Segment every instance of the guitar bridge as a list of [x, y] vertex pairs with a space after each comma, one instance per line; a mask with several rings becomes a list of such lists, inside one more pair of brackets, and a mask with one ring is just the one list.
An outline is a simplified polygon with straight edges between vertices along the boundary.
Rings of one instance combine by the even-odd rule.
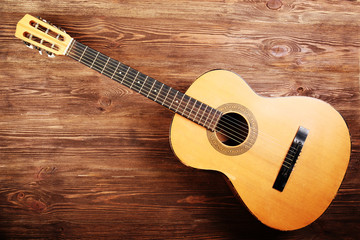
[[301, 126], [300, 126], [289, 149], [285, 158], [278, 174], [274, 183], [273, 188], [281, 192], [282, 192], [288, 180], [300, 153], [309, 132], [309, 130]]

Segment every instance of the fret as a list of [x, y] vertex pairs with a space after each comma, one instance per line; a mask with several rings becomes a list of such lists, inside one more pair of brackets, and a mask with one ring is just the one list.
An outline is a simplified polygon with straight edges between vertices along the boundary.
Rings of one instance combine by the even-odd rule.
[[[194, 117], [195, 122], [196, 120], [196, 118], [201, 108], [203, 103], [200, 103], [200, 105]], [[200, 118], [198, 122], [199, 124], [200, 122]]]
[[71, 44], [68, 50], [67, 55], [75, 60], [80, 62], [85, 65], [114, 80], [156, 102], [166, 107], [172, 111], [183, 116], [196, 123], [203, 126], [212, 131], [214, 131], [218, 122], [222, 115], [221, 112], [195, 99], [172, 88], [142, 73], [91, 48], [74, 40]]
[[201, 108], [203, 105], [203, 103], [198, 101], [196, 104], [196, 107], [194, 111], [195, 113], [194, 118], [193, 116], [194, 121], [198, 123], [198, 116], [199, 116], [198, 114], [201, 109]]
[[137, 71], [131, 68], [129, 68], [129, 69], [125, 75], [126, 75], [126, 77], [124, 81], [121, 83], [130, 88], [131, 84], [132, 84], [134, 79], [134, 75], [136, 75]]
[[149, 93], [150, 94], [155, 83], [155, 80], [154, 80], [152, 85], [147, 95], [147, 97], [149, 97]]
[[170, 110], [173, 110], [171, 108], [174, 101], [174, 100], [179, 92], [175, 90], [176, 92], [176, 93], [169, 107]]
[[162, 85], [159, 91], [158, 92], [158, 93], [154, 101], [156, 102], [156, 101], [158, 97], [161, 92], [162, 88], [163, 88], [164, 84], [161, 83]]
[[97, 58], [99, 54], [99, 52], [97, 52], [97, 54], [92, 63], [90, 67], [91, 69], [93, 65]]
[[[182, 115], [184, 115], [184, 113], [191, 99], [189, 96], [189, 101], [188, 99], [187, 103], [184, 108], [182, 112]], [[183, 96], [188, 97], [186, 95]]]
[[147, 75], [139, 91], [139, 93], [143, 94], [141, 92], [141, 91], [144, 85], [145, 85], [148, 78], [148, 77]]
[[[96, 58], [94, 65], [93, 63], [93, 68], [91, 68], [99, 72], [100, 74], [102, 69], [103, 69], [105, 62], [104, 60], [103, 62], [102, 56], [104, 56], [106, 55], [102, 55], [100, 52]], [[106, 76], [108, 75], [103, 74]]]
[[202, 117], [203, 119], [204, 113], [206, 113], [206, 110], [208, 107], [206, 104], [205, 110], [203, 112], [199, 121], [199, 125], [200, 124], [204, 126], [205, 126], [205, 121], [203, 125], [201, 122]]
[[[170, 93], [171, 89], [171, 87], [167, 87], [170, 89], [167, 91], [166, 97], [165, 95], [163, 102], [162, 101], [161, 105], [164, 105], [164, 103], [166, 99], [167, 98], [169, 93]], [[165, 86], [166, 86], [166, 85], [165, 84]]]
[[208, 113], [207, 114], [206, 120], [205, 121], [204, 126], [208, 126], [207, 122], [210, 116], [211, 116], [211, 111], [212, 113], [213, 108], [210, 108], [210, 112]]
[[128, 88], [132, 89], [132, 87], [136, 80], [139, 74], [139, 73], [138, 71], [133, 81], [132, 82], [131, 86]]
[[120, 62], [118, 62], [118, 64], [113, 73], [111, 77], [112, 80], [114, 76], [117, 71], [118, 67], [120, 66]]
[[159, 91], [161, 87], [159, 87], [163, 84], [161, 82], [154, 80], [155, 81], [155, 85], [154, 85], [152, 90], [151, 93], [152, 95], [149, 96], [154, 98], [152, 100], [156, 102], [157, 95], [158, 95], [160, 91]]
[[217, 111], [215, 109], [215, 114], [213, 114], [209, 123], [209, 128], [212, 129], [212, 123], [216, 115]]
[[101, 72], [102, 75], [103, 73], [103, 72], [110, 59], [110, 58], [109, 56]]
[[[116, 81], [122, 84], [122, 81], [124, 81], [124, 79], [126, 76], [127, 71], [129, 67], [121, 63], [120, 62], [119, 69], [118, 68], [117, 72], [114, 78], [117, 77], [118, 79]], [[125, 76], [124, 74], [125, 72]]]
[[195, 101], [194, 102], [194, 103], [190, 111], [189, 110], [188, 118], [192, 117], [191, 116], [191, 113], [193, 110], [197, 102], [197, 100], [192, 98], [191, 100]]
[[139, 93], [139, 90], [142, 84], [143, 79], [142, 81], [142, 79], [145, 75], [140, 72], [138, 72], [135, 77], [133, 81], [133, 83], [131, 87], [131, 89]]
[[139, 91], [142, 86], [143, 86], [143, 82], [144, 82], [147, 76], [145, 74], [141, 73], [140, 73], [138, 77], [138, 79], [136, 83], [137, 90], [135, 90], [139, 93], [141, 92]]
[[120, 63], [117, 61], [111, 58], [110, 59], [106, 67], [102, 73], [111, 79], [117, 81], [116, 78], [118, 77], [117, 74], [116, 74], [120, 66]]
[[214, 118], [215, 120], [213, 125], [214, 126], [210, 128], [214, 131], [215, 131], [217, 125], [222, 115], [222, 113], [220, 111], [216, 110], [216, 114], [214, 114], [218, 116]]
[[77, 40], [72, 39], [70, 44], [69, 45], [67, 50], [66, 51], [66, 55], [69, 55], [76, 41]]
[[182, 103], [183, 97], [184, 99], [185, 94], [184, 93], [181, 99], [175, 112], [177, 112], [179, 107]]
[[[123, 83], [123, 82], [129, 71], [130, 67], [128, 67], [126, 72], [123, 78], [122, 79], [121, 83]], [[121, 76], [121, 71], [120, 74]]]
[[88, 47], [89, 46], [86, 46], [81, 56], [78, 61], [81, 62], [81, 60], [84, 54]]

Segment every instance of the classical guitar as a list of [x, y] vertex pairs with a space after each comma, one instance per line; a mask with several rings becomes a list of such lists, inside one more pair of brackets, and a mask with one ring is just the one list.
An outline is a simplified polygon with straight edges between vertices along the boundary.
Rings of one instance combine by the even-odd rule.
[[43, 19], [26, 15], [17, 23], [16, 36], [25, 41], [26, 45], [50, 56], [65, 55], [128, 87], [134, 91], [162, 105], [175, 113], [171, 126], [170, 139], [172, 148], [177, 157], [186, 165], [196, 168], [220, 171], [229, 179], [235, 191], [248, 208], [250, 212], [266, 225], [279, 230], [292, 230], [301, 228], [313, 222], [325, 211], [337, 193], [347, 168], [350, 156], [351, 144], [348, 128], [340, 114], [328, 104], [317, 99], [297, 96], [278, 98], [268, 98], [259, 96], [235, 73], [223, 70], [209, 71], [197, 79], [184, 94], [75, 40], [63, 31]]

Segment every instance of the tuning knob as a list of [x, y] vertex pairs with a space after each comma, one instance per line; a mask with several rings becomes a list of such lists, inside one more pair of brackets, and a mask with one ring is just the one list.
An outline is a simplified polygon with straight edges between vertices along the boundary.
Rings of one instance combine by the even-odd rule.
[[[64, 28], [59, 27], [57, 27], [59, 30], [65, 33], [67, 32], [63, 29]], [[55, 25], [55, 27], [56, 27], [56, 26]]]
[[55, 57], [55, 54], [47, 51], [46, 52], [48, 56], [48, 57], [53, 58]]
[[38, 50], [40, 55], [42, 55], [42, 51], [44, 50], [36, 46], [33, 47], [37, 50]]
[[56, 28], [57, 28], [62, 31], [65, 32], [65, 30], [61, 29], [63, 28], [58, 27], [49, 21], [38, 16], [35, 18], [37, 18], [42, 21], [49, 24], [50, 25]]
[[31, 49], [35, 48], [34, 47], [33, 45], [25, 41], [23, 41], [26, 46]]

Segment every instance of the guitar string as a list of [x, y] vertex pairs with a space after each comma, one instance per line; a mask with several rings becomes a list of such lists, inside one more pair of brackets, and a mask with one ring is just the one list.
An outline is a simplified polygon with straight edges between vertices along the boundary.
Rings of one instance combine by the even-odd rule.
[[[223, 115], [222, 117], [227, 119], [234, 123], [235, 123], [236, 120], [238, 125], [238, 123], [242, 124], [245, 130], [240, 129], [243, 131], [244, 136], [242, 136], [244, 139], [245, 140], [248, 134], [248, 125], [245, 125], [245, 123], [238, 121], [235, 119], [227, 115]], [[102, 70], [101, 73], [102, 74], [107, 64], [111, 58], [97, 51], [90, 48], [88, 49], [91, 50], [92, 50], [97, 53], [97, 54], [90, 68], [92, 68], [92, 66], [96, 60], [99, 54], [103, 55], [108, 58], [107, 61]], [[83, 44], [77, 41], [74, 41], [73, 45], [75, 45], [75, 43], [79, 43], [80, 46], [86, 47], [83, 52], [84, 54], [87, 47]], [[199, 120], [200, 124], [203, 116], [202, 114], [202, 116]], [[212, 123], [214, 116], [210, 122], [210, 127]], [[183, 115], [187, 105], [184, 108], [182, 115]], [[193, 98], [190, 97], [188, 104]], [[188, 117], [189, 118], [191, 114], [191, 112], [190, 110]], [[207, 119], [206, 119], [204, 123], [204, 125], [206, 125]], [[232, 131], [232, 129], [227, 127], [227, 129]], [[155, 101], [159, 94], [158, 93], [154, 101]], [[165, 97], [163, 102], [163, 104], [166, 99], [166, 97]], [[181, 102], [180, 102], [178, 107], [178, 109], [181, 104]], [[169, 88], [169, 92], [170, 92], [172, 88]], [[193, 106], [193, 108], [196, 104], [196, 102], [195, 102]], [[244, 142], [241, 140], [238, 143]], [[217, 110], [215, 108], [215, 114]], [[207, 112], [205, 109], [205, 113], [207, 114]], [[209, 114], [210, 114], [212, 110], [210, 110]], [[219, 125], [219, 120], [221, 119], [218, 119], [218, 123]], [[216, 129], [216, 125], [214, 129], [215, 131]], [[135, 71], [137, 71], [139, 75], [139, 73], [136, 69]], [[123, 79], [121, 83], [125, 80]], [[235, 141], [238, 141], [234, 139], [232, 139]], [[131, 84], [130, 88], [131, 90], [131, 86], [132, 86]], [[140, 93], [141, 95], [141, 91], [139, 91]], [[268, 135], [271, 137], [273, 136]], [[114, 72], [116, 70], [115, 68]], [[128, 69], [130, 68], [129, 66]], [[197, 101], [196, 99], [194, 100]], [[196, 122], [196, 117], [195, 120]], [[237, 135], [236, 133], [235, 136]]]
[[[97, 52], [97, 54], [92, 63], [90, 66], [91, 69], [93, 65], [97, 58], [100, 53], [94, 50], [92, 51]], [[110, 57], [104, 55], [104, 56], [108, 58], [106, 63], [103, 67], [101, 73], [101, 74], [103, 73], [107, 63], [109, 62], [110, 58]], [[192, 98], [190, 96], [189, 100], [182, 113], [183, 115], [186, 108], [187, 104], [188, 105]], [[139, 73], [137, 70], [134, 70], [138, 72], [134, 79], [132, 85], [128, 88], [133, 89], [131, 88], [135, 80]], [[161, 92], [161, 88], [158, 95], [157, 93], [157, 95], [154, 101], [156, 102], [156, 100], [158, 96]], [[244, 139], [246, 139], [247, 135], [248, 134], [246, 129], [245, 128], [246, 134], [246, 136], [244, 136]], [[208, 116], [205, 121], [204, 124], [205, 126], [209, 116]], [[124, 80], [126, 76], [126, 75], [125, 75], [121, 82], [122, 84]], [[177, 110], [182, 103], [182, 99], [179, 104]], [[82, 58], [84, 53], [87, 47], [86, 47], [81, 56]], [[191, 114], [191, 112], [190, 110], [188, 117], [188, 119]], [[203, 116], [203, 114], [199, 121], [201, 124], [201, 119]], [[213, 120], [213, 117], [212, 120], [210, 122], [210, 127]], [[166, 97], [165, 97], [163, 102], [163, 104], [166, 99]], [[169, 88], [169, 92], [170, 92], [172, 88]], [[207, 113], [206, 109], [208, 108], [205, 108], [205, 113]], [[130, 67], [129, 66], [127, 71], [129, 71]], [[154, 85], [156, 80], [154, 80], [153, 83]], [[195, 106], [196, 102], [195, 102], [193, 107]], [[210, 114], [212, 110], [210, 110], [209, 114]], [[96, 70], [95, 67], [92, 69]], [[144, 81], [143, 85], [143, 87], [145, 83]], [[218, 125], [219, 123], [219, 118], [218, 120]], [[215, 127], [214, 131], [216, 129], [216, 125]], [[239, 143], [243, 142], [241, 141], [241, 139]], [[84, 45], [82, 44], [80, 43], [80, 45]], [[141, 91], [139, 91], [140, 93], [141, 95]], [[217, 111], [215, 108], [215, 112]], [[234, 119], [232, 120], [236, 120], [238, 119]], [[80, 57], [79, 62], [81, 59]], [[223, 116], [226, 117], [226, 116], [227, 115]], [[248, 128], [248, 126], [245, 127]], [[162, 87], [164, 86], [163, 84]], [[184, 94], [183, 97], [185, 96]], [[104, 54], [100, 54], [102, 55]], [[195, 101], [197, 101], [196, 99]], [[242, 123], [241, 121], [240, 123]], [[229, 137], [228, 135], [227, 137]], [[235, 139], [234, 141], [236, 141]], [[196, 118], [196, 115], [195, 116]]]
[[[236, 139], [233, 138], [236, 137], [237, 137], [236, 131], [234, 135], [234, 132], [232, 133], [230, 133], [231, 136], [229, 136], [229, 133], [230, 132], [226, 131], [225, 130], [226, 134], [222, 134], [236, 142], [240, 143], [244, 141], [241, 139], [242, 140]], [[286, 156], [283, 164], [284, 165], [286, 163], [290, 165], [291, 165], [291, 160], [289, 160]], [[291, 146], [290, 149], [288, 151], [289, 153], [293, 153], [295, 154], [295, 151], [294, 153], [292, 148]], [[242, 136], [245, 140], [247, 136], [247, 131], [246, 130], [246, 135], [242, 135]], [[91, 66], [89, 61], [86, 65], [87, 65]], [[104, 64], [101, 69], [105, 68]], [[95, 60], [91, 59], [92, 61], [90, 62], [95, 62], [93, 61]], [[106, 56], [108, 59], [110, 58]], [[123, 65], [127, 67], [129, 66]], [[225, 127], [228, 129], [230, 128]], [[96, 70], [95, 67], [94, 69]], [[98, 55], [97, 53], [96, 55]], [[114, 61], [116, 61], [115, 59]], [[101, 66], [100, 64], [99, 66]], [[95, 53], [95, 50], [94, 51]], [[233, 136], [235, 137], [232, 137]]]
[[[229, 138], [239, 143], [243, 142], [243, 140], [235, 139], [233, 138], [236, 137], [237, 135], [238, 134], [230, 133], [231, 136], [223, 134], [224, 135]], [[103, 54], [102, 55], [109, 60], [111, 59], [112, 60], [119, 63], [119, 62], [115, 60], [110, 58], [107, 56]], [[99, 70], [102, 69], [104, 70], [105, 66], [105, 65], [98, 64], [100, 65]], [[242, 135], [243, 138], [246, 139], [248, 133], [246, 129], [246, 135]], [[86, 48], [90, 50], [91, 50], [96, 53], [97, 56], [98, 51], [94, 50], [90, 48]], [[94, 58], [94, 56], [92, 59], [88, 59], [92, 62], [96, 62]], [[129, 68], [129, 67], [123, 64], [122, 68], [123, 67]], [[84, 48], [82, 51], [80, 50], [79, 54], [84, 52]], [[136, 71], [139, 73], [137, 70], [133, 69], [130, 69]], [[130, 79], [126, 79], [129, 80], [132, 82], [134, 82]], [[83, 45], [85, 48], [86, 46], [82, 44], [79, 46]], [[122, 83], [125, 79], [123, 77]], [[289, 150], [295, 150], [291, 148], [290, 148]], [[85, 58], [87, 55], [84, 54]], [[92, 69], [96, 70], [95, 67]], [[99, 60], [100, 59], [102, 61], [100, 56]], [[90, 63], [88, 63], [90, 66], [91, 66]], [[181, 103], [178, 105], [181, 106]], [[229, 129], [228, 127], [225, 128]], [[160, 82], [159, 82], [159, 83], [163, 84]], [[229, 132], [226, 133], [229, 134]], [[89, 57], [91, 57], [90, 55]], [[133, 74], [132, 76], [134, 76]], [[156, 81], [155, 79], [154, 81]], [[223, 128], [222, 130], [224, 130]], [[230, 130], [232, 130], [231, 128]], [[233, 135], [234, 137], [232, 137]], [[94, 64], [95, 66], [95, 63]], [[247, 125], [246, 126], [247, 128]]]
[[[93, 57], [92, 59], [88, 59], [89, 61], [88, 63], [90, 68], [96, 70], [95, 66], [91, 67], [90, 62], [94, 65], [98, 65], [98, 70], [102, 69], [101, 73], [102, 72], [106, 72], [108, 77], [112, 75], [107, 72], [107, 71], [105, 63], [106, 62], [111, 65], [111, 61], [109, 60], [112, 60], [119, 63], [119, 62], [91, 48], [87, 48], [86, 51], [87, 51], [92, 51], [98, 55], [100, 55], [95, 59], [94, 55]], [[234, 137], [236, 138], [237, 134], [233, 134], [238, 132], [235, 132], [231, 129], [226, 126], [223, 125], [222, 127], [226, 128], [226, 129], [231, 131], [234, 133], [229, 133], [227, 130], [226, 132], [232, 136], [222, 134], [229, 138], [238, 143], [242, 143], [243, 141], [244, 138], [245, 140], [248, 134], [248, 130], [246, 129], [245, 130], [241, 129], [242, 130], [244, 134], [240, 135], [243, 139], [234, 139]], [[233, 121], [238, 119], [227, 119], [238, 125], [242, 124], [244, 129], [245, 127], [248, 128], [248, 125], [246, 125], [243, 123], [239, 121], [236, 121], [239, 123], [235, 123], [235, 121]], [[77, 49], [76, 47], [77, 47], [80, 45], [78, 45], [74, 48], [76, 49], [75, 50], [80, 51], [74, 54], [82, 54], [84, 51], [85, 53], [85, 49]], [[122, 82], [124, 82], [126, 80], [124, 79], [129, 80], [132, 82], [134, 82], [135, 81], [134, 76], [135, 75], [132, 75], [133, 79], [134, 79], [133, 81], [129, 78], [128, 79], [124, 78], [123, 78]], [[127, 66], [121, 63], [119, 64], [124, 65], [121, 67], [125, 67], [135, 71], [139, 73], [138, 71]], [[100, 64], [102, 63], [97, 63], [98, 59], [103, 62], [103, 65]], [[171, 92], [172, 87], [166, 86], [169, 88], [169, 92]], [[89, 55], [84, 54], [83, 58], [88, 56]], [[139, 79], [140, 81], [144, 81], [146, 79]], [[87, 46], [80, 43], [81, 44], [80, 47], [81, 47], [82, 44], [85, 47]], [[166, 101], [165, 97], [163, 96], [164, 101]], [[179, 107], [183, 104], [179, 103]], [[127, 76], [131, 77], [131, 75], [128, 74]], [[295, 150], [292, 148], [288, 149], [291, 150]], [[189, 117], [191, 114], [191, 112], [189, 112]], [[184, 107], [184, 110], [186, 110], [186, 107]], [[131, 73], [130, 71], [130, 74], [134, 74], [135, 73]], [[95, 55], [94, 54], [90, 52], [89, 53]], [[106, 59], [101, 59], [103, 57]], [[163, 83], [159, 82], [157, 82], [161, 84]], [[159, 93], [162, 93], [161, 90]], [[156, 96], [158, 97], [159, 94]], [[90, 58], [92, 57], [90, 56], [89, 56]], [[114, 64], [113, 67], [115, 67]], [[211, 112], [212, 111], [208, 112], [211, 113]], [[250, 128], [252, 128], [251, 125]], [[226, 116], [225, 114], [224, 117]], [[211, 120], [210, 123], [212, 122]], [[223, 130], [225, 129], [220, 129]]]
[[[222, 126], [224, 127], [223, 129], [221, 129], [226, 131], [225, 132], [225, 134], [224, 135], [228, 137], [234, 141], [239, 142], [243, 142], [243, 140], [241, 139], [234, 139], [234, 137], [237, 137], [236, 131], [235, 133], [232, 129], [229, 128], [225, 125]], [[91, 66], [90, 62], [92, 61], [87, 61], [86, 60], [85, 65], [90, 66]], [[86, 58], [85, 54], [82, 58], [83, 62], [84, 62]], [[183, 106], [183, 104], [179, 104], [179, 108], [182, 108]], [[246, 135], [240, 135], [244, 138], [248, 135], [244, 136]], [[228, 131], [225, 129], [229, 130], [233, 132], [231, 133]], [[185, 108], [184, 109], [185, 111]], [[181, 109], [180, 110], [181, 112]], [[221, 127], [221, 124], [220, 125]]]
[[[167, 98], [168, 95], [164, 96], [160, 90], [158, 94], [154, 94], [151, 90], [151, 92], [149, 92], [148, 96], [151, 97], [151, 95], [155, 95], [155, 97], [153, 100], [162, 99], [158, 98], [159, 96], [162, 97], [163, 103], [160, 102], [162, 101], [158, 102], [163, 105], [167, 105], [164, 103], [168, 101]], [[140, 94], [144, 94], [138, 90], [144, 89], [144, 90], [149, 86], [149, 88], [152, 84], [148, 85], [144, 84], [143, 84], [141, 88], [135, 84], [134, 87], [130, 86], [129, 88], [134, 90], [140, 93]], [[192, 106], [195, 107], [196, 103], [196, 102], [201, 103], [201, 102], [191, 97], [184, 94], [183, 95], [188, 97], [188, 101], [187, 99], [188, 105], [192, 99], [193, 101], [194, 99], [195, 103], [193, 102]], [[164, 85], [161, 87], [166, 86], [168, 89], [167, 93], [168, 93], [170, 98], [172, 94], [171, 91], [172, 90], [176, 91], [174, 92], [178, 92], [178, 91], [168, 86]], [[190, 110], [188, 116], [188, 118], [193, 118], [194, 121], [197, 121], [197, 119], [192, 117], [193, 111]], [[101, 71], [102, 74], [103, 72], [106, 76], [110, 77], [111, 74], [105, 69], [106, 70]], [[203, 113], [210, 114], [212, 110], [216, 111], [219, 113], [221, 112], [217, 110], [213, 108], [209, 111], [206, 109], [207, 110]], [[186, 116], [186, 111], [184, 111], [189, 109], [185, 108], [182, 110], [184, 116]], [[127, 72], [127, 76], [134, 76], [130, 70], [128, 74]], [[120, 82], [124, 82], [126, 80], [130, 80], [129, 78], [126, 78]], [[183, 105], [181, 101], [178, 108], [183, 107], [182, 105]], [[163, 83], [157, 81], [155, 80], [151, 83], [155, 84], [154, 83], [154, 81], [159, 82], [157, 83], [161, 84]], [[140, 78], [137, 80], [144, 81], [145, 83], [145, 79], [140, 79]], [[179, 112], [175, 109], [174, 111], [178, 113], [181, 112], [181, 108]], [[210, 120], [210, 126], [213, 121], [214, 120]], [[126, 67], [127, 68], [129, 67], [124, 65], [122, 68]], [[133, 80], [129, 83], [133, 82], [133, 85], [135, 80]], [[106, 60], [106, 62], [110, 62], [111, 61]], [[172, 110], [170, 105], [169, 109]], [[97, 57], [100, 59], [101, 61], [101, 57]], [[93, 69], [97, 70], [96, 69], [95, 66]], [[103, 65], [99, 64], [100, 67]], [[108, 57], [104, 55], [107, 59]], [[88, 64], [90, 65], [89, 61]], [[99, 70], [98, 72], [100, 72], [100, 69]], [[105, 66], [102, 67], [105, 68]], [[138, 76], [141, 77], [141, 76], [142, 75]], [[135, 88], [138, 87], [138, 89]], [[203, 109], [198, 109], [201, 110]]]
[[[86, 64], [89, 68], [91, 65], [91, 61], [86, 61], [86, 57], [85, 54], [82, 58], [82, 62], [84, 62], [85, 60], [85, 66]], [[178, 109], [180, 109], [179, 113], [180, 112], [182, 111], [180, 110], [186, 110], [186, 107], [182, 108], [184, 104], [181, 104], [180, 102]], [[237, 142], [243, 141], [239, 139], [235, 139], [233, 138], [231, 139]], [[231, 133], [227, 132], [229, 134], [233, 136], [236, 136], [235, 132]], [[228, 130], [232, 131], [232, 129], [229, 129], [227, 126], [223, 125], [223, 127], [228, 129]], [[241, 136], [245, 138], [248, 135], [243, 135]], [[96, 64], [94, 64], [92, 68], [94, 69]], [[226, 136], [230, 138], [232, 137], [230, 136]], [[205, 113], [209, 113], [211, 112], [207, 112]], [[107, 76], [106, 74], [103, 75]], [[89, 60], [88, 58], [87, 60]], [[117, 80], [116, 78], [115, 80]], [[175, 111], [177, 111], [176, 109]], [[165, 102], [165, 99], [164, 100]], [[221, 127], [221, 124], [220, 125]]]
[[[225, 125], [222, 125], [222, 126], [228, 130], [232, 131], [232, 129], [231, 129]], [[234, 134], [237, 132], [229, 133], [229, 131], [227, 131], [227, 133], [233, 136], [237, 136]], [[243, 140], [235, 139], [231, 139], [238, 142], [240, 141], [243, 142]], [[246, 133], [246, 135], [242, 135], [241, 137], [246, 138], [247, 134], [247, 130]], [[86, 55], [85, 55], [81, 58], [84, 59], [86, 58]], [[85, 64], [91, 66], [89, 61], [88, 63], [87, 61], [87, 64]], [[165, 100], [166, 100], [164, 96], [162, 96], [165, 102]], [[182, 104], [179, 104], [179, 107], [182, 107]], [[226, 136], [230, 138], [232, 136]], [[191, 115], [192, 114], [189, 114], [189, 118]], [[186, 110], [186, 108], [182, 109], [185, 110]], [[105, 61], [108, 62], [108, 60]], [[98, 65], [101, 66], [101, 65], [102, 64]], [[159, 96], [159, 94], [156, 95]], [[245, 131], [242, 129], [241, 129], [241, 130]], [[106, 71], [101, 71], [104, 72]], [[136, 90], [135, 88], [134, 90]], [[160, 91], [159, 93], [161, 93]], [[221, 126], [221, 124], [219, 125]], [[224, 130], [223, 128], [222, 130]], [[245, 133], [244, 131], [243, 133]]]
[[[191, 116], [191, 112], [190, 111], [188, 116], [189, 118]], [[164, 101], [166, 100], [165, 97], [162, 95], [163, 98], [164, 100]], [[96, 50], [93, 50], [94, 52], [98, 52]], [[131, 76], [128, 73], [127, 76]], [[247, 125], [244, 125], [244, 127], [247, 127]], [[128, 66], [124, 65], [125, 67], [128, 67]], [[142, 81], [144, 81], [144, 79], [142, 79]], [[143, 86], [147, 86], [144, 84]], [[163, 93], [161, 91], [159, 93]], [[107, 56], [103, 55], [108, 58]], [[101, 57], [100, 58], [98, 57], [101, 60]], [[102, 67], [105, 68], [105, 66]], [[132, 75], [132, 78], [134, 75]], [[195, 101], [198, 101], [194, 99]], [[178, 105], [181, 106], [181, 104]], [[206, 113], [209, 113], [206, 111]], [[104, 72], [106, 72], [106, 70]], [[135, 71], [137, 71], [136, 69]], [[111, 75], [111, 74], [108, 74]], [[183, 109], [186, 110], [186, 109]], [[209, 112], [210, 113], [211, 111]], [[230, 121], [231, 121], [231, 118]], [[115, 70], [117, 70], [115, 69]], [[133, 81], [131, 80], [133, 82]], [[149, 87], [150, 88], [150, 86]], [[144, 89], [146, 89], [144, 88]], [[139, 89], [138, 90], [139, 91]], [[183, 112], [185, 112], [183, 111]], [[242, 123], [240, 122], [240, 123]], [[105, 61], [105, 60], [104, 61]], [[107, 61], [107, 60], [106, 60]], [[115, 60], [116, 61], [116, 60]], [[101, 66], [101, 65], [100, 65]], [[96, 69], [95, 70], [96, 70]], [[128, 79], [129, 80], [129, 79]], [[140, 80], [141, 80], [141, 79]], [[135, 81], [135, 80], [134, 81]], [[123, 82], [123, 81], [122, 82]], [[160, 82], [159, 83], [160, 83]], [[162, 83], [161, 83], [162, 84]], [[151, 85], [151, 84], [150, 84]], [[131, 87], [130, 87], [131, 88]], [[169, 87], [170, 88], [170, 87]], [[135, 89], [136, 90], [136, 89]], [[150, 89], [149, 89], [150, 90]], [[176, 90], [175, 90], [176, 91]], [[141, 93], [141, 92], [140, 92]], [[185, 115], [185, 114], [184, 114]], [[196, 120], [196, 119], [195, 120]]]

